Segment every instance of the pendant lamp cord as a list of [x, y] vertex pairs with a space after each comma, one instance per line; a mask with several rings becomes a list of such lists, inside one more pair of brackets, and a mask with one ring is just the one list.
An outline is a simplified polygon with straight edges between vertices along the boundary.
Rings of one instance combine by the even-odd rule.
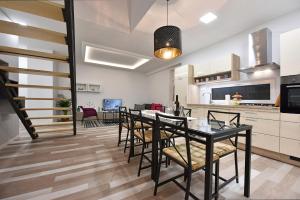
[[167, 0], [167, 26], [168, 24], [168, 6], [169, 0]]

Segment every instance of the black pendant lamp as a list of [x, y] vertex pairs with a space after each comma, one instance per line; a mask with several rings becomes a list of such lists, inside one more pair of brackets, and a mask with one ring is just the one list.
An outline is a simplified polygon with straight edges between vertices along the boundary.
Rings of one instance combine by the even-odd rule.
[[169, 0], [167, 0], [167, 25], [159, 28], [154, 32], [154, 55], [158, 58], [169, 60], [169, 59], [173, 59], [181, 55], [182, 53], [181, 35], [181, 31], [179, 27], [173, 26], [168, 25], [168, 4]]

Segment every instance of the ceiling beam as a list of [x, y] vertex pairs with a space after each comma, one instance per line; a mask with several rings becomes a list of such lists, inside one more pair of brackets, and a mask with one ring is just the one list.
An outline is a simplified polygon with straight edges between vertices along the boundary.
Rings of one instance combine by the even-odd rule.
[[155, 1], [156, 0], [149, 0], [145, 1], [137, 0], [128, 0], [128, 11], [129, 21], [130, 31], [132, 32], [144, 16], [151, 7]]

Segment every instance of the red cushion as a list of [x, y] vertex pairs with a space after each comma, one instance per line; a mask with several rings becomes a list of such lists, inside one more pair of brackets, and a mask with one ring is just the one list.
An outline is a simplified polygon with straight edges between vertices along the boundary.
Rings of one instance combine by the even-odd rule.
[[97, 112], [96, 109], [92, 108], [85, 108], [81, 107], [83, 111], [83, 117], [88, 117], [97, 116]]
[[156, 110], [163, 111], [163, 107], [162, 104], [160, 104], [152, 103], [151, 106], [151, 110]]

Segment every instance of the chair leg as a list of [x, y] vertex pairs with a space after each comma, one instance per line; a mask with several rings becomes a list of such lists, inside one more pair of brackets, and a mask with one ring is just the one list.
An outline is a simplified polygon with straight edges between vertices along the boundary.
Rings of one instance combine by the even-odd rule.
[[218, 160], [215, 164], [215, 200], [219, 199], [218, 198], [219, 186], [219, 162]]
[[192, 174], [191, 169], [187, 169], [187, 182], [186, 187], [185, 200], [188, 200], [190, 195], [190, 189]]
[[[168, 167], [170, 165], [171, 161], [172, 160], [168, 158]], [[168, 145], [169, 148], [171, 146], [171, 142], [169, 138]]]
[[118, 147], [120, 145], [121, 141], [122, 128], [122, 124], [120, 127], [119, 125], [119, 129], [118, 140]]
[[235, 169], [236, 183], [239, 183], [239, 179], [238, 164], [238, 158], [237, 151], [234, 152], [235, 165]]
[[[130, 162], [131, 154], [130, 156], [131, 152], [129, 152], [128, 157], [128, 163], [130, 163]], [[133, 142], [135, 138], [134, 137], [133, 135]], [[134, 145], [133, 143], [133, 147], [134, 149]], [[130, 143], [130, 145], [131, 145], [131, 144]], [[130, 146], [130, 148], [131, 148], [131, 147]]]
[[143, 141], [141, 156], [139, 165], [138, 176], [140, 176], [140, 173], [142, 166], [144, 154], [145, 144]]
[[187, 178], [187, 169], [185, 167], [184, 172], [184, 182], [186, 182]]
[[[156, 173], [155, 182], [154, 195], [155, 197], [157, 193], [158, 183], [159, 183], [160, 171], [162, 159], [162, 150], [160, 150], [160, 152], [158, 164], [156, 172], [158, 173]], [[162, 148], [161, 146], [160, 148]]]
[[127, 146], [128, 141], [129, 133], [130, 130], [128, 128], [125, 142], [124, 150], [124, 154], [126, 152]]

